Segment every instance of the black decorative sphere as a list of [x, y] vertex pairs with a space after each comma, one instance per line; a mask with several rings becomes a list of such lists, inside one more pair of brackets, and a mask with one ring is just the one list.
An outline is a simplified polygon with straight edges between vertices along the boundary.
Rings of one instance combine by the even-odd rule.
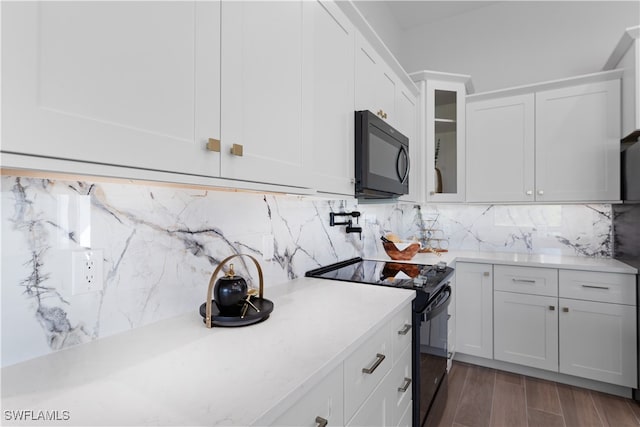
[[239, 315], [242, 307], [241, 303], [247, 296], [248, 286], [244, 278], [235, 275], [232, 263], [231, 265], [230, 272], [225, 276], [218, 279], [213, 288], [214, 298], [222, 315], [229, 316], [234, 316]]

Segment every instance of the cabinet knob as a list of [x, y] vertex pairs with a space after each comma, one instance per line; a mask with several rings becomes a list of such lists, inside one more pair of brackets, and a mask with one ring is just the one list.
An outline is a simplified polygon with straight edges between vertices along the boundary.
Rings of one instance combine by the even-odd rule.
[[239, 144], [233, 144], [230, 150], [231, 154], [239, 157], [243, 156], [243, 145]]
[[563, 312], [569, 312], [569, 308], [567, 307], [563, 307]]
[[322, 417], [318, 416], [317, 416], [315, 420], [316, 424], [317, 422], [317, 427], [326, 427], [328, 424], [328, 420]]
[[489, 277], [490, 276], [490, 272], [486, 271], [487, 272], [483, 272], [483, 276], [485, 277]]
[[526, 190], [526, 195], [533, 195], [533, 191], [532, 190], [528, 190], [527, 192]]
[[550, 305], [549, 308], [550, 311], [555, 311], [555, 306]]
[[398, 335], [406, 335], [411, 329], [411, 324], [405, 324], [403, 328], [399, 332], [398, 330]]
[[542, 190], [538, 190], [538, 195], [544, 195], [544, 191]]
[[216, 152], [220, 152], [221, 150], [221, 142], [219, 139], [209, 138], [205, 148], [209, 151]]

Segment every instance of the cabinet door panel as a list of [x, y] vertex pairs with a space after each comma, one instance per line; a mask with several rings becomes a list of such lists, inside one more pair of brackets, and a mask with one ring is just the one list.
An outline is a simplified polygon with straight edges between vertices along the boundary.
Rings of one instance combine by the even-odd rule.
[[441, 202], [454, 202], [465, 201], [465, 171], [466, 155], [465, 116], [466, 112], [465, 103], [465, 85], [460, 83], [432, 80], [427, 80], [425, 89], [426, 117], [425, 135], [426, 143], [425, 173], [426, 191], [426, 197], [428, 201]]
[[534, 94], [527, 94], [518, 96], [467, 103], [467, 150], [468, 154], [467, 171], [467, 202], [509, 202], [534, 200], [534, 160], [535, 150], [534, 117]]
[[314, 387], [272, 424], [274, 426], [300, 426], [317, 427], [316, 417], [321, 417], [327, 420], [329, 426], [339, 426], [344, 424], [343, 415], [343, 365], [341, 364], [330, 373], [318, 384]]
[[494, 294], [494, 359], [558, 372], [558, 320], [557, 297], [540, 296], [497, 291]]
[[[3, 39], [3, 150], [17, 153], [202, 175], [217, 176], [219, 171], [219, 156], [204, 149], [207, 137], [219, 138], [219, 33], [210, 30], [220, 24], [220, 3], [169, 2], [16, 2], [3, 4], [2, 25]], [[207, 119], [198, 123], [198, 134], [194, 136], [194, 120], [197, 113]], [[196, 75], [206, 75], [206, 80], [196, 80]]]
[[620, 200], [620, 83], [618, 79], [604, 82], [580, 85], [561, 89], [544, 91], [536, 93], [536, 201], [579, 201]]
[[417, 202], [419, 203], [424, 200], [423, 189], [423, 177], [422, 158], [423, 160], [422, 140], [419, 136], [417, 130], [417, 105], [416, 98], [406, 89], [400, 87], [397, 94], [396, 107], [396, 126], [399, 131], [409, 138], [410, 173], [409, 174], [409, 194], [401, 197], [401, 200]]
[[396, 83], [397, 79], [388, 67], [369, 43], [364, 38], [360, 33], [356, 33], [355, 92], [355, 100], [356, 110], [369, 110], [376, 114], [381, 110], [388, 115], [385, 120], [395, 127], [395, 105]]
[[493, 278], [492, 265], [488, 264], [467, 263], [456, 262], [456, 352], [487, 358], [493, 358]]
[[303, 51], [303, 81], [304, 85], [303, 104], [304, 124], [303, 128], [305, 173], [313, 176], [310, 186], [319, 191], [350, 195], [354, 195], [354, 51], [355, 44], [354, 29], [348, 20], [333, 2], [308, 1], [303, 3], [304, 19], [305, 45]]
[[[222, 124], [222, 177], [304, 187], [301, 182], [303, 162], [302, 137], [302, 2], [223, 2], [222, 7]], [[235, 156], [230, 153], [231, 144], [243, 145], [243, 156]]]
[[630, 306], [559, 298], [559, 305], [561, 310], [559, 314], [560, 354], [560, 372], [563, 373], [634, 388], [637, 388], [637, 361], [636, 306]]

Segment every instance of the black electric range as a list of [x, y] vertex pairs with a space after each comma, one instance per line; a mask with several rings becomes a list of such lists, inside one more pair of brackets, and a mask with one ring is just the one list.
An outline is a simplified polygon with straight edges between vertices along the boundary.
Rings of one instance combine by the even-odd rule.
[[414, 310], [420, 311], [447, 282], [454, 270], [443, 263], [434, 265], [422, 264], [413, 264], [401, 262], [387, 261], [365, 260], [359, 257], [321, 267], [307, 272], [306, 276], [311, 277], [376, 285], [417, 290], [417, 295]]
[[436, 265], [414, 264], [389, 261], [377, 261], [355, 258], [322, 267], [307, 272], [305, 276], [318, 278], [416, 290], [416, 297], [413, 302], [412, 341], [412, 360], [413, 426], [436, 425], [446, 402], [446, 366], [449, 355], [447, 342], [448, 330], [447, 322], [448, 318], [447, 308], [450, 302], [451, 290], [448, 282], [455, 270], [442, 262]]

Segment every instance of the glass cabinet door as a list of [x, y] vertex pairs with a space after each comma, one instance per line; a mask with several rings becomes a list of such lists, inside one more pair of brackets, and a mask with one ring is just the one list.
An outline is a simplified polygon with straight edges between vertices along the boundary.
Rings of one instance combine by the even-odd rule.
[[465, 136], [464, 132], [465, 114], [465, 89], [464, 84], [432, 80], [428, 80], [426, 84], [426, 139], [427, 143], [426, 158], [426, 170], [427, 200], [432, 201], [464, 201]]

